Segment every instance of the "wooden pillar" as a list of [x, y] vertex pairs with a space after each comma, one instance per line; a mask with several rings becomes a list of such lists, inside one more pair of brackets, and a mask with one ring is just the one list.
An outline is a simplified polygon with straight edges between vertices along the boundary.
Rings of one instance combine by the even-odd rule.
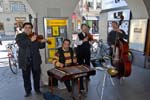
[[150, 68], [150, 17], [148, 21], [147, 32], [145, 46], [145, 53], [144, 51], [145, 57], [145, 68]]
[[150, 56], [150, 18], [148, 21], [148, 25], [147, 30], [148, 28], [146, 38], [145, 50], [145, 54], [146, 56]]

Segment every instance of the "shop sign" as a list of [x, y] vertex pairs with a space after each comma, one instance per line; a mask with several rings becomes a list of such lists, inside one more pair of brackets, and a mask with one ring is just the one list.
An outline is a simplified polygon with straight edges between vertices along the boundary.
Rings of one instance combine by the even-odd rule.
[[47, 20], [47, 26], [66, 26], [67, 24], [67, 20], [65, 19], [55, 19], [57, 20], [54, 19], [52, 20]]
[[18, 21], [25, 21], [26, 19], [26, 17], [15, 17], [15, 20]]

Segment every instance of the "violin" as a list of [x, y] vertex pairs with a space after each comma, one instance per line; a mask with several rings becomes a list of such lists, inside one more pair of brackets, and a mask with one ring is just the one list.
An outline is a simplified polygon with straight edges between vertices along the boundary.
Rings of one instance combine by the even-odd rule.
[[89, 41], [90, 41], [94, 40], [93, 35], [92, 35], [88, 32], [86, 32], [86, 34], [88, 37]]
[[[35, 41], [38, 41], [39, 42], [44, 39], [44, 36], [42, 35], [37, 35], [37, 37]], [[31, 39], [33, 35], [35, 35], [37, 34], [33, 32], [27, 36], [29, 37], [27, 38], [30, 38]], [[46, 43], [51, 44], [51, 41], [47, 39], [46, 38]]]

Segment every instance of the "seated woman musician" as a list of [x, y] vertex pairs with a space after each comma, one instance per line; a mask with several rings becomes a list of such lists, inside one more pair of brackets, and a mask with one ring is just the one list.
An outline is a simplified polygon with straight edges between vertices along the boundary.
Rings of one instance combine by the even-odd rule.
[[[77, 65], [77, 60], [75, 51], [74, 53], [73, 50], [70, 46], [70, 42], [71, 43], [69, 39], [65, 39], [63, 42], [62, 47], [58, 48], [58, 51], [56, 53], [54, 58], [53, 59], [52, 63], [53, 63], [55, 67], [67, 67], [75, 65]], [[71, 94], [72, 90], [72, 87], [70, 81], [71, 80], [68, 80], [64, 81], [64, 82], [67, 88], [68, 92], [70, 92]], [[80, 90], [83, 90], [83, 83], [80, 83]]]

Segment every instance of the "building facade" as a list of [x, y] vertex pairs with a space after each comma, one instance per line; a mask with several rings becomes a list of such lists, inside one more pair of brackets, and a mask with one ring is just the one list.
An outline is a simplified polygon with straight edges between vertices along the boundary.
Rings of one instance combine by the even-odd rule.
[[80, 0], [73, 14], [72, 20], [73, 22], [73, 29], [76, 30], [80, 31], [80, 27], [81, 23], [85, 23], [89, 25], [91, 28], [91, 33], [95, 34], [99, 33], [99, 13], [101, 9], [101, 0]]
[[22, 27], [22, 24], [27, 21], [30, 22], [28, 21], [32, 21], [32, 20], [35, 16], [35, 15], [32, 10], [30, 6], [28, 4], [26, 0], [0, 0], [0, 34], [1, 36], [8, 35], [15, 35], [16, 31], [17, 26], [18, 27]]

